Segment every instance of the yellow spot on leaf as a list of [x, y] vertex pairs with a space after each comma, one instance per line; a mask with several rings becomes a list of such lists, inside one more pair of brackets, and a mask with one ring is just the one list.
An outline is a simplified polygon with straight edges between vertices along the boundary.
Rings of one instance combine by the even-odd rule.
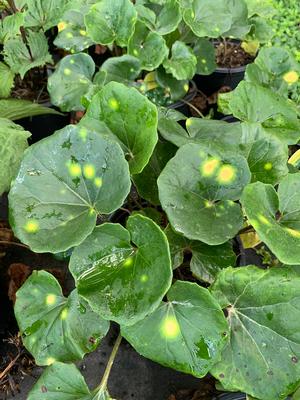
[[84, 176], [88, 179], [93, 179], [95, 176], [96, 170], [95, 172], [95, 167], [91, 164], [86, 164], [86, 166], [85, 164], [83, 168]]
[[79, 136], [82, 138], [85, 143], [87, 136], [88, 133], [86, 128], [81, 128], [79, 132]]
[[223, 165], [220, 169], [219, 173], [218, 174], [218, 180], [221, 184], [225, 184], [229, 183], [233, 181], [235, 177], [235, 168], [230, 165]]
[[48, 366], [52, 364], [56, 361], [56, 359], [52, 357], [48, 357], [46, 361], [46, 365], [48, 365]]
[[84, 30], [82, 29], [79, 31], [80, 35], [85, 36], [87, 35], [87, 32]]
[[167, 316], [163, 321], [161, 327], [161, 335], [167, 339], [175, 339], [180, 333], [180, 328], [178, 323], [175, 317], [173, 316]]
[[67, 26], [66, 22], [62, 22], [64, 21], [60, 22], [59, 22], [57, 26], [58, 28], [58, 32], [60, 32], [64, 30]]
[[29, 233], [36, 233], [39, 229], [39, 223], [35, 220], [31, 219], [27, 221], [24, 227], [25, 230]]
[[201, 62], [202, 64], [206, 64], [207, 63], [206, 59], [202, 59]]
[[207, 160], [202, 164], [201, 169], [203, 176], [207, 177], [213, 175], [220, 163], [219, 159], [211, 158]]
[[133, 53], [136, 57], [138, 54], [139, 54], [137, 50], [135, 49], [134, 48]]
[[91, 208], [89, 211], [90, 216], [91, 215], [94, 215], [96, 213], [95, 209]]
[[267, 162], [266, 164], [265, 162], [264, 168], [266, 171], [270, 171], [273, 167], [273, 166], [271, 162]]
[[285, 74], [284, 74], [283, 78], [285, 82], [289, 84], [293, 84], [297, 82], [299, 78], [299, 74], [295, 71], [290, 71]]
[[270, 226], [271, 224], [269, 220], [264, 216], [261, 214], [257, 216], [259, 217], [258, 218], [259, 220], [262, 224]]
[[60, 315], [61, 320], [66, 320], [66, 319], [68, 315], [68, 309], [66, 308], [64, 308], [61, 313], [61, 317]]
[[69, 172], [72, 177], [79, 177], [81, 174], [81, 166], [77, 163], [70, 163], [69, 166]]
[[188, 93], [189, 87], [189, 85], [188, 84], [184, 84], [184, 87], [183, 87], [186, 93], [187, 91]]
[[66, 37], [70, 39], [74, 37], [74, 36], [71, 32], [67, 32], [66, 35]]
[[286, 228], [286, 231], [292, 236], [296, 238], [300, 238], [300, 232], [296, 230], [290, 228]]
[[73, 59], [71, 59], [70, 61], [70, 65], [71, 63], [72, 65], [75, 64], [75, 60]]
[[144, 274], [143, 274], [140, 279], [141, 282], [143, 283], [147, 282], [149, 278], [148, 275]]
[[72, 72], [69, 68], [65, 68], [64, 71], [64, 75], [69, 76], [70, 76]]
[[211, 201], [207, 200], [206, 199], [204, 203], [206, 208], [210, 208], [213, 207], [214, 203]]
[[100, 188], [102, 186], [103, 182], [101, 177], [97, 177], [94, 179], [94, 183], [97, 188]]
[[110, 98], [112, 99], [109, 99], [108, 103], [110, 108], [114, 110], [118, 110], [119, 106], [119, 105], [118, 101], [114, 98]]
[[192, 125], [193, 121], [191, 118], [188, 118], [186, 121], [186, 127], [190, 127]]
[[123, 262], [123, 266], [126, 267], [130, 267], [133, 263], [133, 259], [134, 258], [130, 257], [128, 258]]
[[46, 297], [46, 304], [49, 305], [54, 305], [56, 301], [57, 297], [56, 295], [52, 294], [48, 294]]

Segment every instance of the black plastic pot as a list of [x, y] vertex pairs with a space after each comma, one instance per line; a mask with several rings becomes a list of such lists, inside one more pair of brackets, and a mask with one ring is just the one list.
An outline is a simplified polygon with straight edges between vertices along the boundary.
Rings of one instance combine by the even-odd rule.
[[[47, 115], [42, 115], [24, 118], [16, 121], [15, 122], [20, 125], [25, 129], [31, 132], [32, 136], [29, 139], [29, 143], [32, 144], [37, 142], [42, 139], [51, 135], [57, 130], [61, 129], [70, 123], [70, 114], [64, 114], [60, 115], [58, 114], [45, 114]], [[43, 103], [44, 106], [54, 108], [50, 103]]]
[[232, 90], [236, 88], [240, 82], [244, 79], [245, 74], [246, 66], [231, 68], [217, 68], [212, 74], [208, 75], [197, 75], [193, 78], [198, 88], [205, 94], [209, 96], [218, 91], [221, 87], [226, 86]]
[[168, 108], [174, 109], [180, 112], [186, 116], [190, 118], [191, 114], [190, 108], [188, 103], [189, 103], [196, 97], [197, 91], [197, 86], [195, 82], [194, 81], [190, 81], [190, 89], [188, 93], [183, 99], [183, 100], [184, 101], [180, 100], [175, 103], [168, 106]]

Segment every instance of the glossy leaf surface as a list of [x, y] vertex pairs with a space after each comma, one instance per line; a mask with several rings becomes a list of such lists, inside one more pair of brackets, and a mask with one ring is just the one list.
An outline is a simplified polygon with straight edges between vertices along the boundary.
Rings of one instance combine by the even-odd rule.
[[[118, 144], [106, 140], [99, 134], [77, 126], [71, 125], [30, 147], [24, 156], [19, 173], [10, 192], [9, 200], [10, 204], [11, 224], [17, 237], [37, 252], [50, 252], [57, 253], [79, 244], [91, 233], [96, 224], [97, 214], [109, 214], [120, 207], [128, 194], [130, 187], [128, 165]], [[113, 185], [117, 180], [119, 185]]]
[[156, 224], [150, 219], [137, 214], [128, 219], [127, 230], [118, 224], [104, 224], [96, 227], [94, 231], [72, 254], [70, 264], [70, 269], [75, 279], [79, 294], [88, 301], [92, 309], [108, 320], [112, 320], [125, 325], [131, 325], [140, 320], [156, 308], [171, 285], [172, 273], [168, 242], [164, 234]]
[[210, 294], [208, 290], [193, 283], [177, 281], [167, 294], [168, 302], [163, 303], [151, 314], [133, 326], [121, 328], [121, 333], [138, 352], [144, 356], [165, 366], [199, 377], [203, 377], [220, 357], [223, 348], [227, 341], [228, 333], [228, 326], [222, 311], [218, 304]]
[[263, 270], [252, 266], [234, 269], [230, 268], [221, 271], [212, 289], [212, 293], [219, 302], [222, 308], [227, 308], [227, 319], [231, 330], [230, 339], [223, 351], [221, 361], [215, 365], [211, 371], [221, 383], [226, 390], [245, 392], [258, 399], [265, 400], [286, 399], [287, 395], [297, 389], [300, 375], [299, 359], [300, 355], [300, 330], [299, 319], [294, 316], [300, 306], [299, 294], [300, 282], [299, 274], [294, 273], [284, 268], [273, 268], [269, 270]]
[[109, 323], [93, 312], [85, 301], [79, 298], [76, 290], [71, 293], [67, 299], [63, 296], [61, 287], [56, 279], [50, 273], [43, 271], [34, 271], [18, 291], [15, 306], [15, 314], [23, 339], [24, 345], [35, 358], [35, 362], [39, 365], [49, 365], [56, 361], [67, 362], [76, 361], [82, 359], [85, 354], [94, 351], [98, 346], [100, 341], [106, 334], [109, 328]]
[[167, 72], [173, 75], [176, 79], [181, 80], [188, 79], [192, 79], [196, 72], [197, 59], [191, 48], [184, 43], [180, 41], [176, 41], [172, 47], [172, 53], [171, 58], [165, 61], [163, 65], [166, 71]]

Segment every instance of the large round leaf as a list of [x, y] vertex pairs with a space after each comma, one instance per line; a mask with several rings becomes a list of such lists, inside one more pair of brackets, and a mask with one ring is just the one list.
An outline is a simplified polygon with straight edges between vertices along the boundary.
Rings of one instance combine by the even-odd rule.
[[118, 224], [104, 224], [96, 227], [93, 233], [78, 247], [74, 251], [71, 257], [70, 269], [75, 279], [79, 294], [85, 298], [93, 309], [105, 318], [126, 325], [131, 325], [143, 318], [158, 306], [171, 284], [172, 272], [168, 242], [164, 234], [156, 224], [150, 219], [136, 214], [128, 219], [127, 230]]
[[93, 120], [100, 121], [105, 124], [111, 133], [110, 137], [118, 141], [123, 148], [127, 159], [128, 159], [131, 173], [136, 174], [142, 171], [149, 161], [158, 139], [157, 128], [157, 110], [154, 104], [141, 94], [134, 88], [129, 88], [122, 84], [114, 82], [110, 82], [97, 94], [93, 98], [88, 110], [85, 118], [82, 122], [83, 125], [86, 120]]
[[255, 228], [261, 240], [265, 242], [267, 245], [280, 261], [286, 264], [293, 265], [299, 264], [300, 256], [300, 199], [298, 195], [300, 188], [300, 173], [287, 175], [279, 184], [278, 195], [272, 186], [258, 182], [248, 185], [245, 189], [241, 200], [250, 224]]
[[82, 375], [75, 365], [71, 364], [65, 364], [57, 362], [46, 369], [30, 391], [27, 400], [113, 400], [109, 395], [105, 388], [100, 387], [91, 392], [88, 387]]
[[89, 12], [85, 17], [85, 22], [89, 36], [97, 43], [108, 45], [115, 43], [122, 47], [127, 46], [129, 40], [133, 33], [135, 24], [137, 19], [137, 13], [132, 2], [129, 0], [120, 0], [116, 1], [106, 0], [101, 0], [101, 1], [92, 6]]
[[228, 390], [245, 392], [258, 399], [265, 400], [273, 400], [286, 399], [287, 395], [295, 390], [299, 384], [300, 376], [300, 321], [298, 314], [300, 307], [300, 275], [284, 268], [278, 269], [263, 270], [250, 266], [236, 269], [229, 268], [221, 271], [212, 289], [212, 293], [219, 302], [222, 307], [227, 309], [227, 319], [231, 329], [230, 339], [222, 354], [222, 359], [211, 371], [216, 378], [220, 380], [223, 387]]
[[230, 266], [234, 266], [236, 262], [236, 257], [232, 248], [232, 244], [228, 242], [218, 246], [210, 246], [202, 242], [189, 240], [182, 236], [174, 232], [172, 228], [168, 226], [165, 231], [169, 242], [172, 261], [173, 265], [173, 269], [175, 269], [183, 263], [185, 254], [193, 254], [190, 263], [190, 269], [195, 277], [205, 282], [211, 283], [214, 281], [217, 274], [222, 268], [226, 268]]
[[159, 196], [163, 208], [166, 212], [172, 225], [175, 230], [190, 239], [198, 240], [211, 245], [215, 245], [224, 243], [235, 235], [242, 226], [242, 214], [240, 206], [232, 200], [238, 200], [244, 188], [250, 180], [250, 172], [245, 158], [239, 155], [229, 154], [221, 155], [221, 153], [214, 152], [198, 144], [186, 144], [179, 149], [174, 158], [169, 161], [158, 179]]
[[141, 71], [141, 64], [139, 59], [129, 55], [124, 55], [119, 57], [112, 57], [107, 60], [103, 63], [101, 67], [101, 71], [105, 71], [106, 75], [105, 82], [107, 83], [113, 81], [125, 84], [126, 85], [132, 84], [139, 75]]
[[174, 76], [176, 79], [181, 80], [188, 79], [192, 79], [196, 72], [197, 59], [191, 48], [184, 43], [180, 41], [176, 41], [172, 47], [172, 53], [171, 58], [165, 61], [163, 65], [166, 71]]
[[142, 68], [146, 70], [151, 71], [157, 68], [164, 60], [168, 55], [169, 51], [164, 38], [159, 34], [155, 32], [150, 31], [142, 22], [138, 22], [135, 27], [135, 31], [128, 44], [128, 53], [136, 57], [140, 60]]
[[51, 252], [55, 253], [66, 250], [81, 243], [91, 232], [96, 224], [97, 214], [103, 213], [108, 214], [119, 208], [125, 199], [130, 189], [130, 180], [128, 166], [121, 149], [119, 145], [105, 139], [99, 134], [86, 129], [70, 125], [62, 130], [30, 147], [25, 154], [19, 173], [12, 187], [9, 197], [10, 204], [11, 224], [17, 237], [37, 252]]
[[198, 37], [210, 37], [217, 38], [230, 29], [232, 22], [232, 11], [228, 6], [227, 1], [223, 0], [216, 0], [212, 1], [210, 0], [180, 0], [179, 2], [182, 8], [183, 16], [184, 20], [186, 23]]
[[50, 94], [52, 103], [57, 106], [63, 111], [84, 110], [84, 108], [81, 103], [81, 97], [87, 93], [92, 85], [92, 80], [95, 70], [95, 64], [92, 58], [88, 55], [84, 53], [72, 55], [64, 57], [53, 74], [48, 78], [48, 90]]
[[206, 289], [192, 283], [177, 281], [168, 292], [168, 302], [163, 303], [151, 314], [133, 326], [127, 327], [122, 326], [121, 333], [140, 354], [168, 367], [200, 377], [205, 376], [214, 363], [220, 359], [221, 351], [226, 343], [228, 336], [228, 327], [223, 313], [219, 305]]
[[56, 361], [68, 362], [82, 359], [85, 354], [95, 350], [101, 340], [106, 334], [110, 324], [92, 311], [89, 306], [83, 299], [79, 299], [77, 291], [73, 291], [68, 298], [64, 297], [60, 286], [56, 279], [50, 274], [44, 271], [34, 271], [32, 275], [28, 278], [23, 286], [18, 290], [15, 306], [15, 313], [18, 324], [23, 337], [23, 342], [25, 346], [35, 358], [35, 362], [39, 365], [49, 365]]

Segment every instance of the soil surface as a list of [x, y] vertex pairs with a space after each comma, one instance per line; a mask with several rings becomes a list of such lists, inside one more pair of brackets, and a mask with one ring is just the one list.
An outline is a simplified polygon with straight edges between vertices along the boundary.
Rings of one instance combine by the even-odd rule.
[[239, 42], [224, 41], [217, 44], [216, 47], [216, 62], [218, 67], [227, 68], [234, 68], [244, 66], [248, 64], [253, 62], [254, 57], [244, 51]]

